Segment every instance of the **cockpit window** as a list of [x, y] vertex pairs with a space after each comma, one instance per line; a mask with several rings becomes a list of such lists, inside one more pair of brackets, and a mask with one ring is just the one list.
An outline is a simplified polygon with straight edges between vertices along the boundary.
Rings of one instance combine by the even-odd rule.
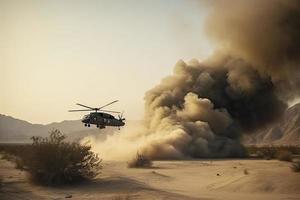
[[86, 115], [82, 118], [85, 119], [89, 119], [89, 115]]
[[103, 115], [103, 118], [112, 119], [114, 119], [114, 116], [111, 115], [106, 113], [101, 114]]

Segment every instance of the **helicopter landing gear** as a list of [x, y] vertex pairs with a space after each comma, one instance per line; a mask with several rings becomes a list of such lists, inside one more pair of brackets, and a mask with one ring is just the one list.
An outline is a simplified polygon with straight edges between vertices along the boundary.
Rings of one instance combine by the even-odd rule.
[[85, 122], [84, 126], [87, 127], [87, 124]]
[[90, 124], [87, 124], [88, 127], [90, 127]]
[[105, 128], [105, 126], [97, 124], [97, 126], [96, 124], [97, 128], [101, 129]]

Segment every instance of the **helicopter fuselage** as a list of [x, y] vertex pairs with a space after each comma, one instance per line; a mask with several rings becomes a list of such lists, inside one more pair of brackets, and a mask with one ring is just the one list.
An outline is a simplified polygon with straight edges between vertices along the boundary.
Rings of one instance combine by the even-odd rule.
[[107, 113], [101, 112], [92, 112], [89, 114], [84, 116], [82, 120], [81, 120], [84, 125], [89, 127], [91, 123], [92, 124], [96, 125], [99, 128], [101, 129], [106, 127], [107, 126], [111, 126], [120, 127], [125, 125], [125, 124], [122, 120], [118, 119], [117, 120], [114, 116]]
[[119, 128], [120, 130], [120, 127], [125, 125], [124, 120], [125, 122], [125, 118], [121, 117], [123, 116], [123, 112], [122, 111], [121, 115], [118, 115], [118, 119], [113, 116], [113, 115], [107, 113], [120, 113], [121, 112], [108, 110], [103, 110], [103, 108], [108, 106], [114, 103], [118, 102], [118, 100], [116, 100], [102, 106], [100, 107], [92, 107], [85, 105], [77, 103], [76, 105], [86, 108], [84, 109], [75, 109], [69, 110], [69, 112], [73, 112], [90, 111], [94, 111], [96, 112], [91, 112], [89, 113], [91, 114], [85, 115], [81, 121], [83, 122], [86, 127], [90, 127], [91, 124], [93, 124], [97, 126], [97, 127], [101, 129], [106, 127], [107, 126], [114, 126]]

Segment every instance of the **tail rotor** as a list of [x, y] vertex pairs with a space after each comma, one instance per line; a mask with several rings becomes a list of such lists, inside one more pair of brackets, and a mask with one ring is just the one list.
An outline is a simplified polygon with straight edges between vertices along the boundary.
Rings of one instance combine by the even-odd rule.
[[119, 121], [125, 121], [127, 119], [123, 118], [123, 115], [124, 111], [119, 115], [118, 114]]

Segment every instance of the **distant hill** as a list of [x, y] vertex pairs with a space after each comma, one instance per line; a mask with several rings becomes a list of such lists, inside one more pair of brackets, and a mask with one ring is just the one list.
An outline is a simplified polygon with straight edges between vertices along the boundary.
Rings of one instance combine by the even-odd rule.
[[77, 140], [82, 138], [88, 135], [106, 135], [112, 133], [117, 130], [117, 128], [109, 127], [105, 129], [99, 129], [93, 126], [88, 128], [84, 126], [80, 120], [67, 120], [60, 122], [51, 123], [46, 125], [37, 124], [33, 124], [23, 120], [18, 119], [8, 116], [0, 114], [0, 142], [26, 142], [30, 141], [30, 137], [35, 136], [47, 136], [49, 132], [54, 129], [59, 129], [63, 133], [67, 135], [70, 140]]
[[[18, 142], [29, 141], [31, 136], [45, 136], [53, 129], [58, 129], [67, 135], [70, 140], [77, 140], [89, 135], [97, 135], [97, 137], [106, 137], [106, 135], [114, 133], [118, 129], [116, 128], [108, 127], [100, 130], [94, 127], [95, 126], [88, 128], [84, 127], [80, 120], [67, 120], [60, 122], [51, 123], [46, 125], [36, 124], [32, 124], [26, 121], [3, 115], [0, 114], [0, 142]], [[280, 121], [267, 127], [257, 131], [254, 133], [245, 135], [243, 139], [243, 143], [248, 144], [254, 144], [295, 145], [300, 145], [300, 104], [296, 104], [286, 110]], [[125, 126], [137, 126], [142, 121], [127, 121]]]
[[284, 114], [280, 121], [256, 132], [252, 134], [250, 134], [244, 137], [243, 141], [247, 144], [263, 144], [286, 145], [300, 145], [300, 104], [297, 104], [287, 109]]

